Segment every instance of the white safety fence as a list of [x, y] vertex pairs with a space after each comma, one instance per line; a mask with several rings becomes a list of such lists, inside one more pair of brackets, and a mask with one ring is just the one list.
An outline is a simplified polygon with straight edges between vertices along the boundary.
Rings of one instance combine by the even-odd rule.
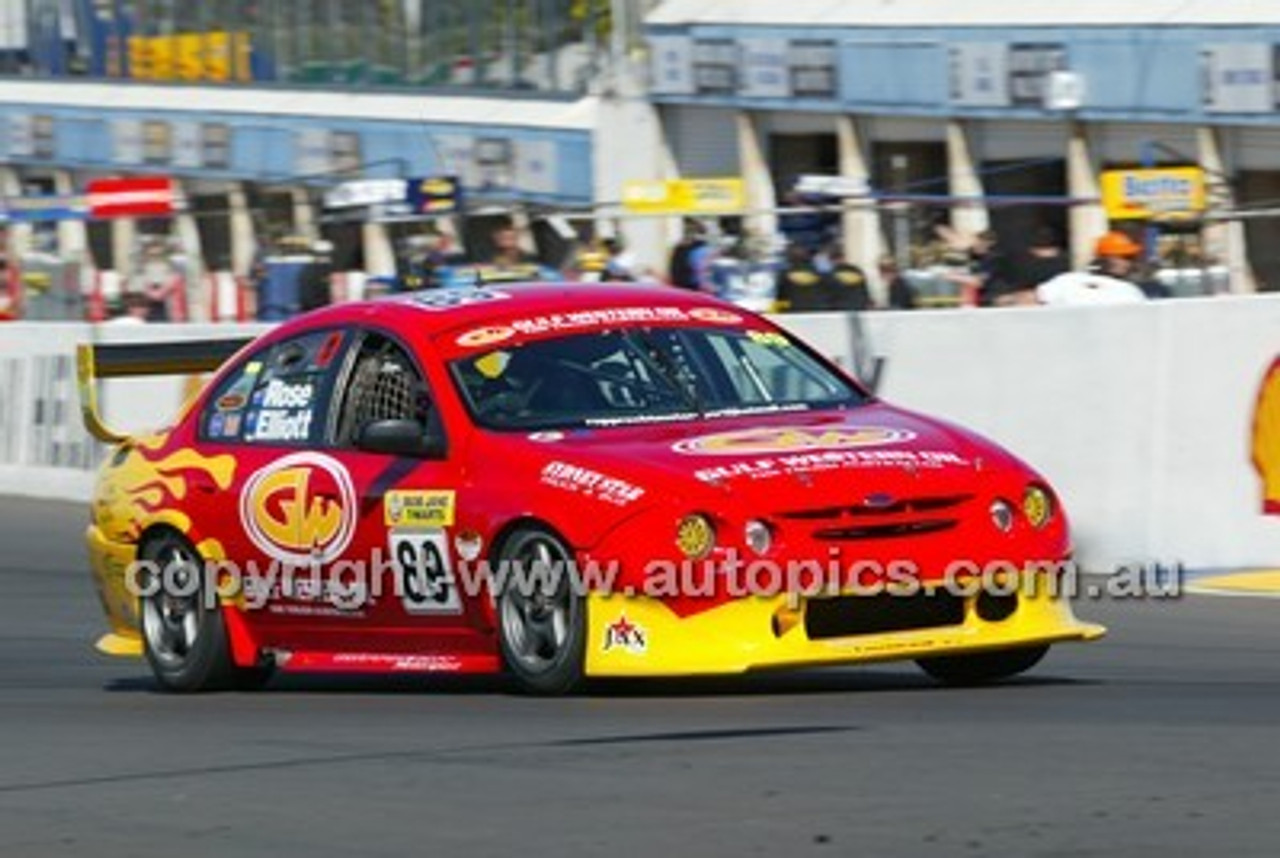
[[[1255, 401], [1265, 372], [1280, 351], [1280, 295], [1179, 300], [1131, 306], [865, 314], [861, 319], [867, 341], [885, 359], [879, 392], [886, 400], [963, 424], [1003, 444], [1045, 474], [1062, 495], [1073, 523], [1079, 557], [1093, 569], [1103, 569], [1129, 562], [1181, 562], [1192, 568], [1280, 567], [1280, 518], [1262, 515], [1262, 483], [1252, 463], [1252, 421]], [[811, 316], [784, 318], [787, 326], [832, 354], [848, 353], [849, 326], [845, 320]]]
[[[1127, 562], [1180, 562], [1197, 569], [1280, 565], [1280, 518], [1262, 516], [1262, 483], [1251, 461], [1253, 406], [1265, 371], [1280, 351], [1280, 295], [1175, 301], [1134, 306], [863, 314], [860, 318], [862, 346], [884, 359], [879, 393], [892, 402], [961, 423], [1005, 445], [1045, 474], [1062, 495], [1074, 524], [1079, 557], [1093, 569], [1105, 569]], [[11, 324], [0, 326], [0, 493], [84, 500], [100, 450], [86, 436], [79, 422], [73, 347], [84, 340], [126, 341], [244, 335], [264, 329], [256, 326], [112, 326]], [[107, 381], [102, 397], [108, 423], [130, 429], [161, 425], [177, 409], [186, 387], [180, 379]], [[785, 316], [783, 323], [847, 366], [852, 365], [857, 332], [846, 315]]]
[[[87, 500], [103, 447], [88, 436], [82, 424], [76, 377], [75, 348], [85, 342], [109, 343], [247, 336], [266, 330], [266, 325], [93, 325], [77, 323], [11, 323], [0, 325], [0, 493], [42, 498]], [[189, 391], [189, 382], [182, 378], [160, 377], [114, 380], [101, 383], [101, 405], [109, 425], [132, 431], [160, 428], [168, 424]]]

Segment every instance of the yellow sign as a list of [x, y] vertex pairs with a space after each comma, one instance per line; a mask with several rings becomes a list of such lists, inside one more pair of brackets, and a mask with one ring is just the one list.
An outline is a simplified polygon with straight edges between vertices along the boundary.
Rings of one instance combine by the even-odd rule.
[[1187, 216], [1203, 212], [1207, 205], [1204, 171], [1197, 167], [1112, 170], [1102, 173], [1102, 201], [1108, 217], [1112, 220], [1146, 219], [1160, 215]]
[[161, 81], [181, 81], [248, 82], [252, 77], [250, 64], [251, 46], [249, 33], [214, 31], [202, 33], [181, 33], [168, 36], [143, 37], [139, 36], [130, 37], [128, 47], [131, 78]]
[[623, 207], [629, 212], [641, 214], [697, 215], [732, 214], [746, 209], [746, 195], [744, 181], [740, 178], [710, 178], [706, 179], [681, 179], [661, 181], [633, 181], [625, 183], [623, 193]]
[[385, 522], [388, 527], [448, 527], [454, 525], [455, 509], [455, 492], [446, 490], [434, 490], [416, 491], [394, 490], [387, 492], [385, 499]]

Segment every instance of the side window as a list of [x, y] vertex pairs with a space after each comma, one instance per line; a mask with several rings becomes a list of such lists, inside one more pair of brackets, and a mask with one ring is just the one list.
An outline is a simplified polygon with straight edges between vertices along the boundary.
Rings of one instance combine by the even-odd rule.
[[328, 406], [336, 373], [340, 366], [348, 335], [340, 331], [323, 331], [303, 335], [274, 345], [251, 357], [225, 378], [209, 401], [201, 421], [201, 434], [204, 439], [217, 442], [295, 446], [315, 446], [324, 440]]
[[425, 428], [431, 418], [432, 404], [428, 387], [412, 358], [399, 344], [381, 334], [367, 333], [361, 341], [350, 373], [340, 397], [335, 441], [338, 446], [353, 447], [362, 427], [371, 422], [382, 420], [403, 419], [416, 421]]

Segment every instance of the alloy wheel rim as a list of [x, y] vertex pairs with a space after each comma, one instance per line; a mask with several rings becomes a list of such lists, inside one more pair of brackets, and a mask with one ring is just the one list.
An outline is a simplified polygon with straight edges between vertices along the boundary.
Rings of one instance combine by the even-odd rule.
[[573, 609], [572, 591], [569, 578], [569, 559], [559, 545], [547, 537], [533, 535], [517, 547], [513, 554], [513, 566], [519, 570], [514, 583], [518, 586], [508, 588], [501, 600], [501, 620], [510, 653], [523, 669], [531, 673], [543, 673], [553, 668], [563, 659], [569, 640], [569, 632]]
[[154, 592], [142, 600], [143, 629], [149, 649], [159, 661], [167, 666], [181, 666], [195, 648], [203, 630], [204, 614], [194, 558], [182, 548], [174, 546], [156, 558], [154, 574], [162, 575], [159, 585], [154, 581], [147, 583]]

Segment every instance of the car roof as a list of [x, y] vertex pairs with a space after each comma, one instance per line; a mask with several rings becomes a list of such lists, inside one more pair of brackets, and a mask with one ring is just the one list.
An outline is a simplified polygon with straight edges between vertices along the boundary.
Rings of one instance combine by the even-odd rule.
[[457, 331], [573, 312], [654, 308], [682, 310], [711, 307], [749, 318], [753, 314], [706, 294], [669, 286], [630, 284], [533, 283], [529, 284], [504, 284], [485, 287], [447, 288], [397, 294], [372, 300], [343, 303], [309, 313], [282, 327], [290, 330], [360, 323], [378, 323], [409, 336], [434, 338]]

